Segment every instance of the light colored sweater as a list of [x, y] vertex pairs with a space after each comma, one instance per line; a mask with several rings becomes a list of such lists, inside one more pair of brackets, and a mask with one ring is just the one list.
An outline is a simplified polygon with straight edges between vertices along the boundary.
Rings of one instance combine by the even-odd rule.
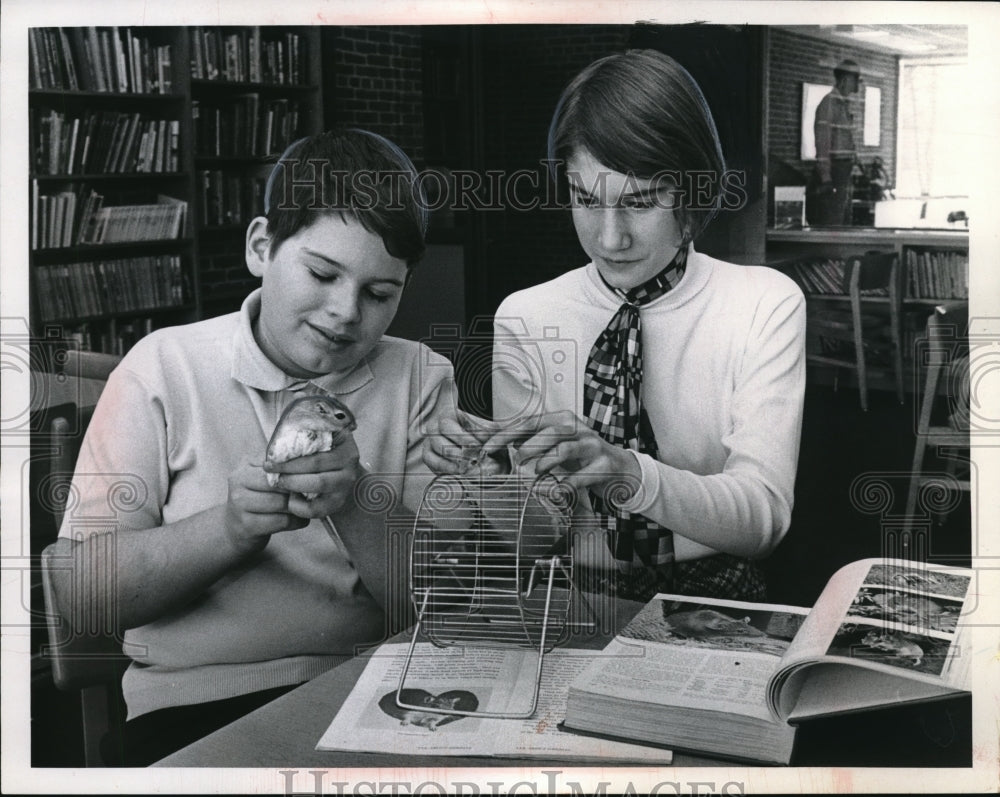
[[[87, 432], [73, 481], [79, 499], [67, 512], [60, 535], [70, 537], [114, 529], [118, 534], [172, 523], [227, 501], [229, 474], [249, 457], [262, 462], [266, 444], [285, 406], [304, 391], [332, 394], [349, 406], [358, 420], [355, 435], [361, 461], [414, 510], [431, 476], [420, 459], [425, 424], [442, 412], [454, 412], [454, 381], [450, 363], [418, 343], [387, 337], [348, 376], [319, 378], [307, 384], [286, 375], [263, 354], [252, 337], [251, 322], [260, 310], [259, 292], [254, 292], [237, 313], [189, 325], [163, 329], [141, 339], [111, 376]], [[182, 609], [126, 633], [125, 650], [134, 659], [122, 681], [130, 718], [160, 708], [220, 699], [310, 679], [353, 654], [357, 645], [380, 640], [384, 625], [382, 613], [363, 586], [354, 567], [317, 519], [303, 529], [273, 535], [264, 551], [215, 581], [205, 594]]]
[[[801, 428], [805, 379], [805, 301], [794, 282], [774, 269], [732, 265], [692, 251], [682, 281], [664, 296], [641, 308], [644, 373], [641, 395], [658, 444], [658, 460], [636, 453], [642, 472], [641, 488], [624, 507], [675, 531], [675, 551], [678, 562], [722, 552], [764, 557], [779, 543], [790, 523]], [[621, 304], [592, 263], [543, 284], [512, 294], [499, 306], [495, 321], [493, 394], [495, 418], [511, 418], [523, 413], [569, 409], [583, 417], [583, 378], [591, 347]], [[603, 541], [577, 552], [577, 559], [593, 566], [611, 567]], [[586, 499], [576, 503], [590, 511]]]

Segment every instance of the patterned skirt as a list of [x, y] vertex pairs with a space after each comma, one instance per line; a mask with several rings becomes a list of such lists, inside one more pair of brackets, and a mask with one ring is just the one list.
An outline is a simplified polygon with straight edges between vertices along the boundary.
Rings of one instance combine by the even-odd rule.
[[611, 595], [628, 600], [646, 602], [660, 592], [700, 597], [757, 602], [766, 601], [766, 585], [761, 572], [754, 561], [727, 554], [717, 554], [703, 559], [674, 563], [671, 575], [651, 568], [637, 567], [628, 572], [614, 572], [574, 566], [573, 575], [577, 587], [585, 592]]

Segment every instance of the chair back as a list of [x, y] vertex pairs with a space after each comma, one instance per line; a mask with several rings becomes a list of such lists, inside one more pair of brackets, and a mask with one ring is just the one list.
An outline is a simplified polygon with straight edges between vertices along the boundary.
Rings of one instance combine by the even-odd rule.
[[[934, 483], [935, 498], [930, 512], [940, 520], [954, 506], [941, 502], [939, 494], [943, 484], [948, 489], [971, 491], [971, 479], [956, 479], [962, 457], [967, 457], [970, 445], [970, 400], [968, 330], [968, 306], [964, 301], [938, 305], [926, 323], [926, 348], [919, 360], [927, 368], [920, 400], [915, 443], [905, 513], [904, 533], [908, 538], [914, 525], [925, 513], [917, 513], [918, 495], [927, 483]], [[940, 392], [945, 392], [949, 405], [945, 423], [933, 426], [932, 421]], [[939, 470], [927, 470], [926, 461], [927, 454], [944, 462], [944, 473], [951, 478], [942, 479]], [[945, 391], [939, 390], [943, 378]]]
[[[83, 594], [81, 580], [71, 576], [63, 581], [72, 587], [57, 592], [54, 583], [60, 570], [64, 575], [78, 567], [85, 567], [91, 575], [113, 587], [114, 534], [96, 535], [88, 544], [86, 561], [74, 561], [74, 548], [81, 543], [63, 537], [45, 547], [41, 554], [41, 577], [48, 643], [41, 651], [41, 658], [50, 664], [53, 683], [59, 690], [80, 692], [84, 755], [87, 766], [106, 766], [122, 762], [112, 757], [120, 753], [120, 743], [107, 746], [108, 753], [102, 753], [101, 739], [110, 732], [113, 740], [124, 721], [124, 703], [121, 693], [121, 678], [130, 660], [123, 652], [121, 638], [117, 631], [113, 606], [96, 605]], [[68, 502], [72, 497], [71, 482], [83, 437], [93, 414], [93, 407], [80, 408], [67, 404], [67, 409], [56, 414], [49, 427], [53, 452], [48, 503], [58, 530], [62, 525]], [[121, 359], [110, 355], [71, 351], [64, 371], [67, 375], [98, 382], [106, 378]], [[112, 587], [105, 594], [115, 594]]]
[[[62, 599], [67, 605], [62, 605], [54, 587], [54, 575], [57, 570], [70, 571], [74, 568], [73, 549], [79, 542], [61, 539], [43, 549], [41, 560], [43, 594], [46, 606], [46, 620], [49, 645], [42, 650], [43, 658], [50, 660], [54, 684], [61, 690], [70, 691], [119, 680], [130, 659], [123, 653], [121, 641], [114, 627], [114, 607], [99, 606], [87, 601], [80, 588], [79, 579], [71, 578], [72, 591]], [[110, 585], [112, 581], [114, 549], [113, 535], [98, 535], [92, 543], [86, 564]]]
[[74, 349], [70, 349], [65, 352], [65, 361], [63, 367], [63, 372], [68, 375], [91, 379], [107, 380], [113, 370], [122, 361], [120, 356], [98, 352], [83, 351]]
[[851, 293], [855, 290], [862, 292], [877, 292], [882, 295], [895, 295], [899, 289], [898, 256], [895, 252], [871, 252], [864, 255], [856, 255], [848, 259], [845, 275], [845, 293]]
[[[934, 404], [942, 377], [948, 379], [948, 398], [954, 404], [956, 400], [963, 401], [969, 399], [968, 350], [968, 305], [964, 301], [939, 304], [928, 319], [926, 327], [926, 342], [927, 348], [925, 358], [927, 368], [918, 418], [918, 434], [927, 434], [931, 426], [931, 420]], [[965, 406], [965, 417], [967, 422], [969, 407]]]

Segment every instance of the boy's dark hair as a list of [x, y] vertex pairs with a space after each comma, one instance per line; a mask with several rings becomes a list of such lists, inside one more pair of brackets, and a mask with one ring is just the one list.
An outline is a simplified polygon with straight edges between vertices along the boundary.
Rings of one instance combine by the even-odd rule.
[[355, 217], [365, 229], [381, 237], [388, 253], [412, 266], [424, 255], [427, 212], [414, 165], [398, 146], [381, 136], [365, 130], [338, 128], [296, 141], [284, 152], [268, 178], [265, 194], [265, 212], [272, 254], [287, 239], [314, 222], [318, 213], [335, 212]]
[[601, 164], [616, 172], [648, 180], [668, 171], [682, 176], [697, 172], [715, 175], [710, 195], [702, 199], [697, 207], [687, 207], [688, 196], [674, 212], [690, 240], [695, 240], [714, 216], [719, 205], [725, 164], [714, 120], [698, 85], [688, 72], [672, 58], [656, 50], [632, 50], [602, 58], [590, 64], [573, 79], [560, 97], [549, 128], [548, 155], [555, 176], [555, 162], [567, 160], [577, 149], [585, 149]]

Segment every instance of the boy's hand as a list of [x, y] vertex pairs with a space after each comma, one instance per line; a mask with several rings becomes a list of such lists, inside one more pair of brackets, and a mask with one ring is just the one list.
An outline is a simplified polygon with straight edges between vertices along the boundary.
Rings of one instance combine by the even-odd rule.
[[304, 527], [309, 521], [290, 512], [288, 494], [269, 485], [259, 464], [246, 463], [230, 475], [225, 515], [225, 531], [232, 544], [241, 552], [250, 553], [264, 548], [271, 534]]
[[363, 473], [359, 460], [359, 454], [353, 434], [348, 431], [332, 450], [303, 456], [279, 463], [265, 465], [266, 472], [280, 474], [275, 489], [287, 497], [287, 507], [289, 512], [298, 517], [308, 519], [326, 516], [341, 510], [352, 496], [355, 485]]

